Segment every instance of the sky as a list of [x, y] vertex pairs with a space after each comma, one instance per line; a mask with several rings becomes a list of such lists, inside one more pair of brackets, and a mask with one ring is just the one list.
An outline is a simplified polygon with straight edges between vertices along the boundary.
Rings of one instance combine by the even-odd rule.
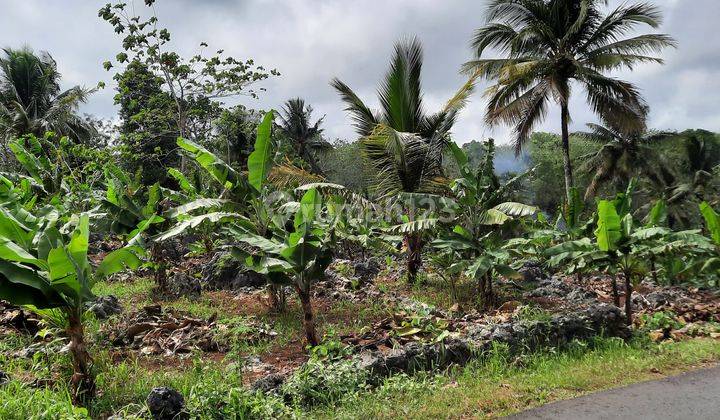
[[[394, 43], [405, 37], [417, 36], [423, 43], [425, 60], [422, 74], [425, 106], [429, 112], [436, 112], [465, 81], [459, 71], [461, 64], [473, 57], [469, 42], [475, 29], [484, 25], [484, 0], [156, 0], [157, 19], [172, 33], [172, 48], [184, 55], [194, 55], [201, 41], [207, 42], [212, 50], [222, 49], [239, 59], [253, 58], [257, 64], [280, 71], [282, 75], [259, 84], [267, 90], [259, 99], [240, 97], [233, 101], [257, 109], [280, 108], [285, 100], [300, 96], [313, 106], [316, 118], [324, 116], [325, 137], [354, 140], [356, 136], [340, 99], [328, 83], [336, 76], [352, 87], [368, 105], [377, 107], [376, 90], [388, 66]], [[647, 65], [615, 74], [638, 85], [651, 107], [650, 126], [656, 129], [703, 128], [720, 132], [720, 49], [717, 42], [717, 23], [720, 18], [720, 0], [653, 0], [663, 12], [665, 19], [660, 31], [675, 36], [679, 49], [664, 51], [665, 65]], [[47, 51], [56, 59], [65, 87], [76, 85], [94, 86], [101, 81], [107, 82], [106, 88], [94, 94], [81, 111], [105, 118], [115, 118], [113, 73], [104, 71], [101, 64], [121, 51], [121, 39], [108, 24], [97, 17], [97, 12], [107, 1], [81, 0], [0, 0], [0, 47], [30, 46], [37, 51]], [[454, 138], [459, 143], [493, 137], [500, 143], [510, 143], [512, 133], [507, 127], [488, 128], [483, 121], [484, 102], [481, 93], [486, 84], [481, 84], [453, 129]], [[585, 123], [596, 121], [579, 88], [571, 104], [572, 129], [581, 129]], [[558, 109], [553, 109], [536, 131], [558, 132], [560, 121]], [[137, 11], [144, 9], [143, 0], [134, 0]], [[610, 0], [610, 8], [621, 4], [621, 0]]]

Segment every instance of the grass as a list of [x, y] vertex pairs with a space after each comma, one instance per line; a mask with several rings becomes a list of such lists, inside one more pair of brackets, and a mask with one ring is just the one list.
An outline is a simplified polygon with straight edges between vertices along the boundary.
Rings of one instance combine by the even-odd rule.
[[[640, 339], [628, 344], [618, 340], [597, 340], [589, 345], [578, 343], [563, 351], [552, 351], [511, 359], [501, 347], [490, 357], [467, 366], [436, 374], [399, 375], [389, 378], [380, 386], [371, 390], [349, 370], [308, 371], [292, 380], [293, 401], [303, 401], [303, 395], [334, 396], [322, 404], [286, 405], [281, 399], [251, 394], [244, 390], [242, 366], [246, 355], [266, 355], [295, 345], [302, 353], [301, 315], [297, 304], [291, 299], [287, 314], [273, 314], [260, 312], [250, 315], [225, 295], [208, 293], [198, 300], [183, 299], [160, 303], [204, 318], [218, 311], [220, 324], [227, 324], [231, 350], [226, 356], [197, 353], [184, 360], [131, 354], [119, 355], [117, 350], [104, 346], [99, 321], [92, 319], [86, 324], [98, 377], [99, 396], [89, 412], [71, 407], [66, 380], [71, 375], [68, 355], [56, 352], [40, 353], [31, 359], [19, 359], [10, 355], [32, 343], [31, 336], [7, 333], [0, 342], [0, 369], [8, 373], [13, 380], [0, 388], [0, 419], [98, 418], [118, 412], [128, 419], [144, 414], [144, 399], [153, 387], [170, 386], [183, 394], [194, 418], [396, 418], [444, 418], [497, 417], [556, 400], [570, 398], [590, 392], [680, 372], [720, 361], [720, 342], [704, 339], [658, 345]], [[366, 302], [343, 301], [317, 310], [320, 330], [337, 334], [355, 331], [389, 314], [390, 309], [380, 301]], [[96, 290], [98, 294], [116, 294], [126, 308], [150, 304], [153, 285], [150, 279], [139, 279], [133, 282], [99, 283]], [[443, 284], [431, 281], [427, 287], [405, 288], [416, 299], [427, 303], [447, 305], [451, 302], [437, 299]], [[279, 333], [275, 338], [249, 342], [237, 338], [247, 333], [258, 322]], [[549, 314], [538, 308], [528, 307], [523, 310], [523, 318], [542, 320]], [[48, 385], [33, 386], [36, 379]], [[398, 285], [386, 284], [395, 291]]]
[[595, 349], [578, 344], [567, 351], [555, 354], [544, 353], [517, 360], [510, 360], [500, 355], [474, 363], [463, 369], [427, 380], [424, 386], [418, 387], [414, 378], [406, 378], [393, 384], [389, 393], [384, 387], [374, 392], [358, 395], [347, 400], [338, 408], [322, 408], [308, 414], [313, 418], [444, 418], [499, 417], [553, 401], [575, 397], [591, 392], [657, 378], [720, 361], [720, 342], [704, 339], [658, 345], [638, 342], [628, 345], [616, 340], [599, 340]]
[[[263, 408], [270, 401], [285, 412], [304, 418], [439, 418], [498, 417], [556, 400], [570, 398], [590, 392], [655, 378], [708, 365], [720, 360], [720, 342], [708, 339], [695, 340], [657, 345], [642, 341], [626, 344], [619, 340], [598, 340], [592, 345], [577, 343], [566, 351], [542, 353], [521, 358], [508, 358], [500, 348], [491, 357], [477, 361], [462, 369], [458, 368], [439, 374], [400, 375], [387, 379], [383, 385], [371, 391], [358, 388], [356, 392], [344, 392], [344, 398], [331, 406], [321, 405], [306, 411], [300, 406], [284, 407], [277, 400], [262, 398], [254, 402]], [[171, 386], [185, 395], [189, 407], [199, 413], [223, 406], [228, 396], [241, 387], [242, 377], [237, 364], [202, 360], [199, 354], [184, 365], [171, 365], [162, 370], [150, 369], [143, 363], [129, 359], [115, 364], [106, 350], [95, 355], [99, 372], [98, 385], [102, 391], [90, 413], [94, 417], [116, 412], [138, 414], [142, 412], [145, 397], [152, 387]], [[69, 403], [67, 387], [61, 381], [48, 388], [36, 388], [13, 381], [0, 389], [0, 418], [88, 418], [82, 410], [74, 410]], [[60, 355], [38, 363], [68, 363]], [[11, 376], [18, 377], [18, 372], [10, 365]], [[48, 368], [36, 366], [29, 369]]]

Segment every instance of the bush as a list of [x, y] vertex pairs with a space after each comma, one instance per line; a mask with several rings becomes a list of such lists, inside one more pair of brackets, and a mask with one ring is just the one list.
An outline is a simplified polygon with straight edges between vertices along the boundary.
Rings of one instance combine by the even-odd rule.
[[325, 362], [311, 359], [291, 376], [281, 388], [281, 392], [298, 405], [309, 407], [326, 404], [333, 404], [367, 387], [368, 375], [366, 371], [358, 368], [354, 360], [346, 360], [329, 364]]
[[228, 389], [223, 387], [222, 381], [208, 381], [199, 383], [192, 388], [187, 400], [187, 411], [191, 418], [207, 420], [224, 419], [266, 419], [287, 418], [292, 416], [292, 412], [279, 397], [251, 391], [244, 388], [234, 387]]

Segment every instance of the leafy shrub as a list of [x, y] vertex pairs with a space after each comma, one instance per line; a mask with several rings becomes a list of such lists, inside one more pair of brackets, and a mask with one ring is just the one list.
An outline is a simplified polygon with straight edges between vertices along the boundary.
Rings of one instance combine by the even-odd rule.
[[312, 359], [320, 361], [337, 360], [341, 359], [352, 354], [352, 350], [350, 346], [346, 345], [337, 339], [334, 332], [331, 332], [325, 336], [322, 342], [318, 345], [310, 348], [310, 354]]
[[684, 324], [677, 320], [676, 314], [670, 311], [663, 311], [652, 314], [645, 314], [640, 318], [644, 329], [649, 330], [669, 330], [682, 328]]
[[367, 371], [358, 368], [354, 360], [346, 360], [329, 364], [325, 362], [311, 359], [291, 376], [281, 388], [281, 392], [287, 396], [296, 404], [311, 407], [316, 405], [333, 404], [367, 387]]
[[187, 410], [191, 418], [203, 419], [271, 419], [291, 417], [291, 411], [279, 397], [250, 391], [244, 388], [233, 387], [228, 390], [219, 382], [204, 381], [197, 384], [191, 389], [188, 399]]

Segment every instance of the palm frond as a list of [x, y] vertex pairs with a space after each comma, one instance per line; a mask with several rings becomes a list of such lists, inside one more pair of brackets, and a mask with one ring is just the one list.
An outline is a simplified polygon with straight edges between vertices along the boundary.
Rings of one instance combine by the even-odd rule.
[[345, 111], [349, 112], [353, 120], [353, 124], [361, 137], [370, 135], [377, 124], [379, 119], [363, 102], [354, 92], [351, 88], [337, 78], [332, 80], [331, 84], [340, 94], [342, 99], [346, 104]]

